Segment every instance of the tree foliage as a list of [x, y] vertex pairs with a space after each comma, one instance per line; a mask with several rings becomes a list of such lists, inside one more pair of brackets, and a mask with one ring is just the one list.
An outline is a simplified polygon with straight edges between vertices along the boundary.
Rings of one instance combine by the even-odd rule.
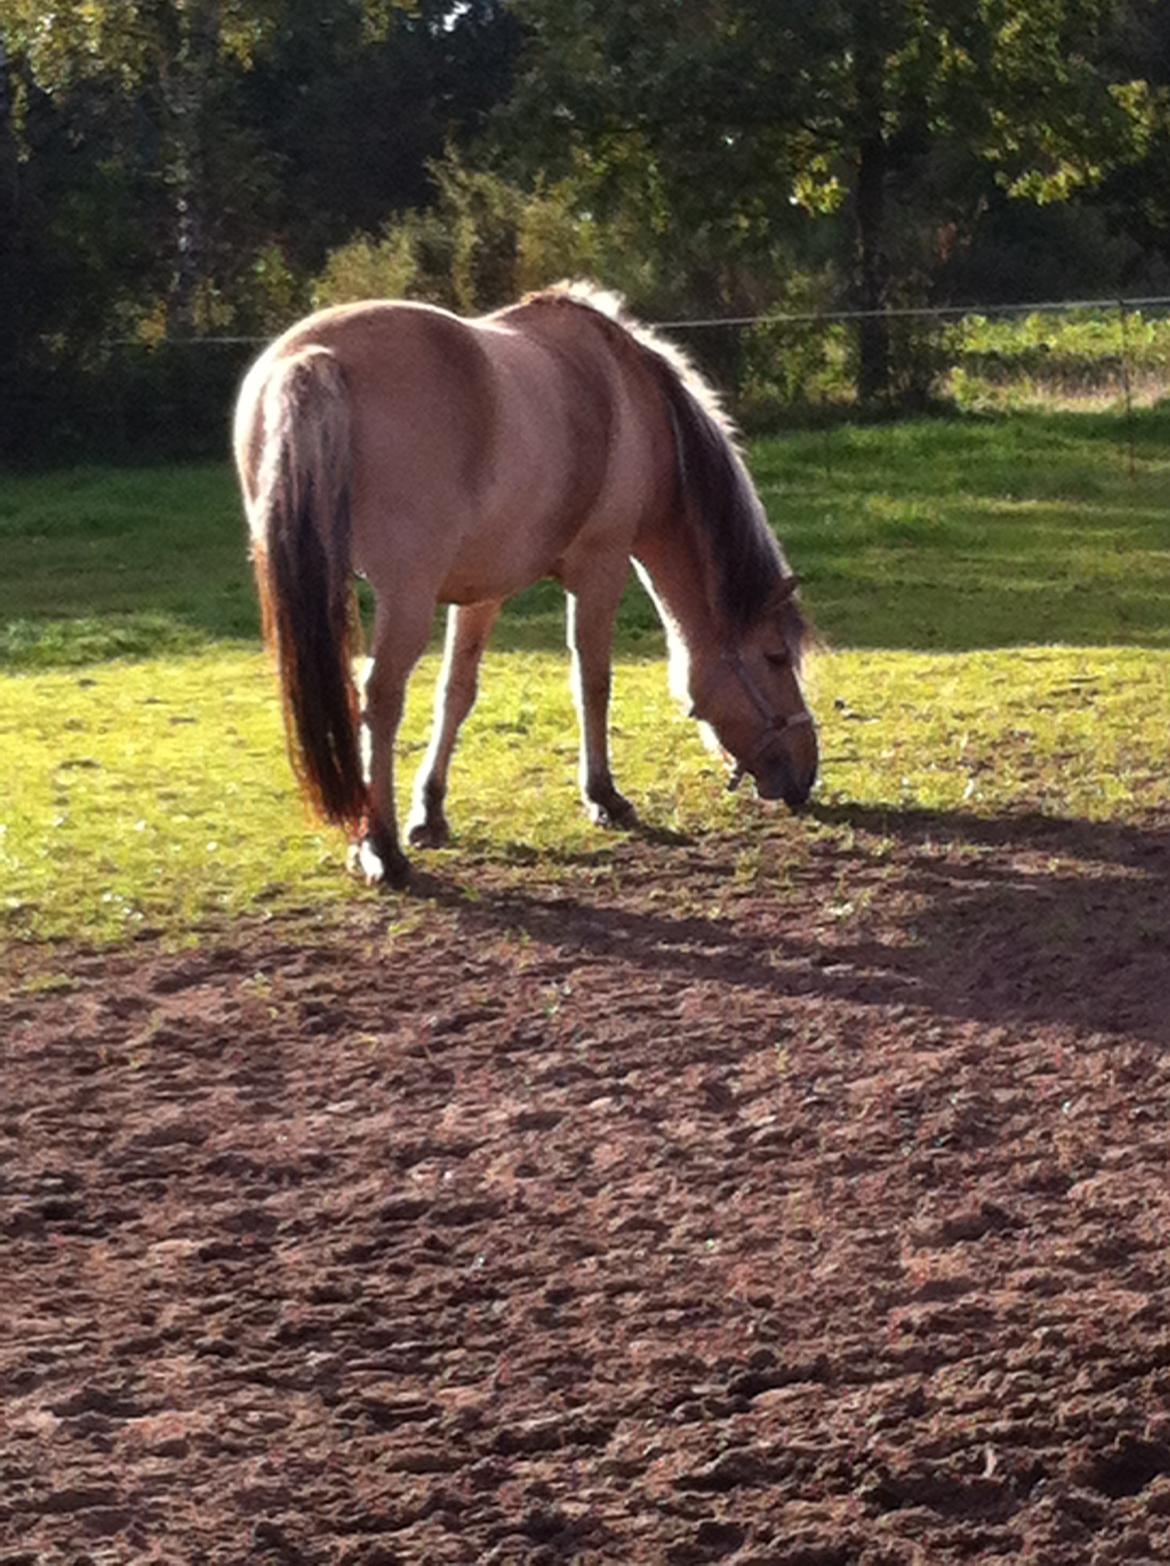
[[[1113, 286], [1170, 273], [1170, 8], [1161, 0], [626, 0], [40, 0], [0, 0], [0, 384], [29, 397], [48, 371], [76, 379], [101, 361], [111, 342], [271, 331], [313, 301], [378, 289], [480, 310], [563, 272], [589, 272], [626, 291], [642, 313], [668, 318], [847, 303], [870, 313], [854, 342], [852, 372], [863, 397], [882, 401], [929, 372], [929, 356], [888, 324], [888, 307], [951, 299], [964, 290], [993, 298], [1092, 277]], [[716, 334], [701, 343], [717, 376], [731, 385], [758, 375], [761, 347]], [[791, 381], [808, 352], [791, 339]], [[31, 402], [24, 428], [53, 416]]]
[[[757, 262], [761, 252], [800, 238], [798, 216], [838, 218], [839, 262], [858, 308], [873, 312], [928, 295], [941, 270], [935, 258], [969, 240], [979, 216], [998, 193], [1038, 202], [1062, 201], [1098, 186], [1111, 170], [1140, 160], [1165, 117], [1165, 96], [1137, 71], [1136, 51], [1124, 47], [1124, 31], [1138, 26], [1150, 6], [1110, 0], [736, 0], [682, 6], [674, 0], [645, 0], [619, 8], [593, 0], [516, 0], [535, 41], [513, 113], [525, 132], [519, 155], [530, 156], [533, 119], [563, 159], [619, 171], [612, 189], [625, 198], [630, 165], [640, 168], [645, 190], [657, 185], [684, 233], [715, 232], [724, 270], [714, 289], [734, 308], [745, 291], [729, 262]], [[890, 376], [884, 323], [877, 319], [862, 339], [862, 392], [881, 395]]]

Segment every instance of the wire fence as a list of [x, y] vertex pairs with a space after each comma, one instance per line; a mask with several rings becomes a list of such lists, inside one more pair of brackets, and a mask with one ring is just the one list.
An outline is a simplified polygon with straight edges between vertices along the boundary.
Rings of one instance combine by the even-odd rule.
[[[1124, 314], [1149, 310], [1170, 312], [1170, 295], [1126, 297], [1111, 296], [1072, 300], [897, 307], [869, 310], [819, 310], [799, 312], [775, 311], [747, 315], [651, 320], [645, 324], [664, 331], [751, 327], [775, 324], [814, 323], [828, 324], [869, 319], [951, 319], [1079, 312], [1120, 312]], [[158, 339], [159, 345], [262, 345], [271, 339], [263, 334], [208, 334], [183, 338]], [[105, 345], [113, 347], [141, 346], [142, 338], [108, 338]]]
[[1112, 297], [1078, 300], [902, 307], [867, 310], [822, 310], [802, 312], [771, 312], [753, 315], [658, 321], [652, 324], [664, 330], [678, 329], [695, 330], [723, 327], [747, 327], [773, 324], [849, 322], [870, 319], [950, 319], [1095, 311], [1131, 313], [1148, 309], [1170, 310], [1170, 295], [1129, 298]]
[[[1132, 426], [1135, 408], [1170, 396], [1170, 295], [858, 309], [770, 310], [726, 316], [682, 315], [649, 323], [681, 343], [720, 390], [738, 421], [749, 434], [860, 416], [945, 408], [989, 410], [1034, 406], [1101, 410], [1112, 407]], [[245, 366], [271, 334], [247, 332], [144, 341], [124, 337], [72, 348], [65, 342], [46, 347], [33, 373], [18, 376], [4, 389], [0, 453], [37, 460], [97, 455], [113, 458], [204, 456], [225, 450], [227, 414]], [[874, 322], [881, 322], [883, 394], [864, 404], [857, 395], [866, 332], [872, 352]]]

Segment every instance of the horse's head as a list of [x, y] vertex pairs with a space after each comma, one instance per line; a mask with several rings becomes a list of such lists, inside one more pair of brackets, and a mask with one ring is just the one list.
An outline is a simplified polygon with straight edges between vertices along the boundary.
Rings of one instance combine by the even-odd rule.
[[800, 682], [801, 655], [811, 632], [794, 598], [797, 578], [784, 577], [756, 622], [721, 649], [718, 658], [708, 660], [693, 695], [692, 715], [702, 720], [734, 765], [728, 785], [734, 789], [746, 774], [752, 775], [761, 798], [782, 799], [795, 810], [806, 803], [817, 775], [818, 747], [815, 725], [803, 697]]

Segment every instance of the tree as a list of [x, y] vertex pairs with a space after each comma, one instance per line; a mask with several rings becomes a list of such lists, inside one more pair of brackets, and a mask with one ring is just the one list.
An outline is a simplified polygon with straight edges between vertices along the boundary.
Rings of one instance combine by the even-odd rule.
[[508, 87], [520, 27], [500, 0], [187, 0], [0, 0], [0, 378], [22, 395], [5, 399], [9, 426], [33, 435], [50, 420], [77, 428], [101, 416], [99, 403], [142, 406], [141, 385], [208, 365], [209, 416], [219, 430], [223, 416], [210, 402], [233, 372], [229, 356], [157, 354], [150, 362], [116, 345], [219, 332], [267, 332], [307, 304], [311, 276], [329, 250], [360, 227], [376, 232], [394, 211], [428, 206], [437, 199], [428, 164], [472, 138]]
[[1138, 156], [1119, 165], [1106, 179], [1099, 199], [1115, 231], [1127, 237], [1142, 257], [1143, 270], [1150, 276], [1152, 259], [1158, 258], [1163, 279], [1170, 270], [1170, 7], [1161, 0], [1133, 0], [1124, 9], [1113, 47], [1118, 75], [1140, 77], [1147, 85], [1147, 104]]
[[193, 326], [196, 290], [202, 274], [206, 202], [205, 151], [208, 136], [207, 111], [217, 67], [227, 58], [246, 63], [275, 20], [275, 0], [92, 0], [85, 6], [41, 4], [39, 0], [0, 0], [0, 30], [21, 58], [29, 83], [51, 98], [65, 98], [97, 83], [103, 92], [137, 97], [158, 136], [162, 178], [170, 201], [172, 271], [169, 300], [172, 325], [187, 332]]
[[13, 93], [8, 55], [4, 37], [0, 33], [0, 402], [9, 394], [7, 384], [16, 356], [18, 282], [19, 212], [19, 156], [13, 116]]
[[392, 214], [429, 207], [440, 195], [430, 169], [449, 147], [465, 149], [481, 132], [490, 112], [509, 94], [520, 37], [519, 25], [501, 0], [469, 0], [457, 7], [444, 0], [423, 0], [374, 26], [364, 7], [349, 1], [290, 0], [285, 22], [241, 85], [237, 108], [242, 120], [279, 173], [270, 220], [296, 268], [318, 270], [327, 251], [358, 232], [376, 234]]
[[[36, 0], [0, 0], [0, 37], [11, 45], [16, 91], [10, 125], [29, 164], [47, 144], [45, 125], [66, 124], [74, 137], [92, 135], [95, 110], [104, 128], [97, 164], [146, 183], [139, 221], [165, 262], [166, 328], [185, 337], [226, 315], [217, 300], [248, 295], [247, 269], [285, 253], [303, 273], [318, 265], [327, 248], [359, 227], [377, 228], [390, 210], [424, 204], [434, 193], [425, 169], [449, 141], [470, 135], [507, 87], [519, 28], [499, 0], [471, 0], [454, 8], [437, 0], [89, 0], [85, 6]], [[127, 288], [146, 304], [155, 284], [123, 267]], [[91, 165], [91, 186], [101, 188], [104, 168]]]
[[864, 312], [857, 377], [861, 398], [879, 401], [889, 388], [889, 344], [885, 311], [893, 295], [905, 294], [912, 270], [898, 254], [903, 236], [890, 221], [914, 208], [917, 183], [927, 182], [935, 226], [971, 227], [989, 188], [999, 185], [1021, 200], [1054, 201], [1099, 182], [1106, 170], [1135, 155], [1152, 111], [1149, 88], [1120, 74], [1109, 47], [1124, 8], [1121, 0], [753, 0], [648, 0], [618, 8], [595, 0], [515, 0], [533, 38], [519, 107], [530, 132], [535, 115], [556, 156], [619, 164], [634, 148], [654, 170], [680, 232], [713, 226], [731, 253], [749, 243], [760, 247], [793, 228], [793, 209], [841, 218], [850, 241], [844, 267], [855, 305]]

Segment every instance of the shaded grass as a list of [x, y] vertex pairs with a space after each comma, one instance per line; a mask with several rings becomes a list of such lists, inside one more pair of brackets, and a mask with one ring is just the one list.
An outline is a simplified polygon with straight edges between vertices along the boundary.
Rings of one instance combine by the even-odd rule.
[[[635, 587], [623, 607], [613, 721], [616, 776], [654, 829], [718, 837], [749, 858], [765, 840], [795, 858], [816, 834], [848, 836], [851, 811], [974, 820], [1021, 814], [1135, 823], [1170, 808], [1170, 512], [1170, 412], [1162, 408], [1136, 423], [1136, 477], [1131, 481], [1114, 419], [1052, 416], [850, 429], [755, 443], [751, 457], [765, 497], [820, 622], [840, 650], [817, 661], [810, 694], [822, 729], [821, 816], [800, 820], [722, 788], [722, 772], [669, 701], [654, 611]], [[359, 894], [341, 873], [344, 843], [306, 818], [285, 762], [273, 673], [256, 645], [256, 618], [234, 488], [224, 467], [124, 472], [94, 470], [0, 481], [0, 689], [0, 933], [16, 938], [117, 940], [148, 928], [178, 939], [207, 921], [255, 909], [328, 908]], [[543, 875], [605, 873], [621, 842], [589, 826], [576, 801], [576, 731], [566, 677], [561, 593], [546, 583], [521, 596], [500, 629], [453, 773], [450, 808], [458, 844], [438, 860], [473, 889], [477, 866], [520, 877], [537, 860]], [[404, 782], [420, 759], [438, 657], [432, 651], [415, 679], [402, 739]], [[652, 842], [644, 850], [669, 877], [671, 848]]]
[[[1042, 414], [834, 429], [754, 442], [750, 458], [773, 522], [807, 587], [807, 599], [824, 630], [838, 645], [952, 650], [1040, 642], [1170, 646], [1170, 626], [1161, 606], [1170, 591], [1170, 406], [1139, 412], [1134, 421], [1135, 477], [1129, 477], [1125, 422], [1115, 415]], [[105, 658], [172, 653], [258, 637], [258, 623], [234, 481], [226, 464], [133, 470], [78, 469], [63, 474], [0, 478], [0, 668], [64, 668]], [[500, 647], [552, 647], [564, 638], [560, 590], [546, 583], [515, 600], [496, 635]], [[632, 655], [659, 648], [653, 610], [639, 588], [631, 586], [620, 618], [619, 649]]]
[[955, 650], [1046, 642], [1170, 646], [1170, 618], [1164, 608], [1170, 589], [1170, 407], [1140, 413], [1134, 420], [1134, 477], [1129, 476], [1124, 422], [1114, 415], [1016, 415], [1009, 419], [961, 420], [850, 428], [756, 444], [752, 463], [770, 514], [807, 586], [815, 614], [835, 641], [854, 646]]
[[125, 470], [86, 468], [42, 475], [4, 476], [0, 489], [0, 666], [23, 668], [82, 664], [102, 658], [182, 652], [227, 639], [255, 640], [259, 622], [246, 557], [239, 503], [228, 466], [218, 464]]

